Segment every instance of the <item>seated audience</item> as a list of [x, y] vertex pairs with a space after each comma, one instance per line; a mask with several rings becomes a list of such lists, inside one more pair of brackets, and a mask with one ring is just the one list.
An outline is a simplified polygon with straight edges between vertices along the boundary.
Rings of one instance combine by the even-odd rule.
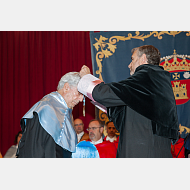
[[117, 149], [116, 148], [115, 144], [108, 141], [104, 141], [102, 137], [104, 127], [103, 126], [99, 120], [94, 119], [89, 122], [89, 124], [88, 128], [90, 141], [95, 145], [99, 153], [100, 158], [116, 158]]
[[104, 139], [105, 141], [109, 141], [115, 143], [116, 148], [118, 148], [119, 136], [117, 138], [116, 134], [116, 130], [117, 131], [115, 127], [113, 122], [109, 121], [106, 123], [107, 135]]
[[22, 136], [22, 131], [19, 131], [17, 135], [15, 137], [15, 142], [14, 140], [15, 145], [13, 145], [9, 148], [4, 157], [5, 158], [16, 158], [16, 154], [18, 146], [18, 144]]
[[89, 134], [84, 132], [84, 124], [82, 120], [78, 118], [74, 120], [74, 127], [77, 134], [78, 143], [79, 142], [85, 140], [89, 140]]

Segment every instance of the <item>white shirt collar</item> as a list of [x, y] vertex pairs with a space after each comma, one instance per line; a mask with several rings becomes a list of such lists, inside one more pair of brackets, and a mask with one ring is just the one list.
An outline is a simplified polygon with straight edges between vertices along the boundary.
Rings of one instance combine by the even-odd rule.
[[91, 143], [95, 145], [103, 142], [103, 138], [102, 137], [97, 141], [90, 141], [93, 142]]
[[113, 142], [117, 140], [117, 137], [115, 136], [112, 138], [111, 139], [108, 135], [106, 138], [107, 141]]
[[84, 131], [80, 132], [82, 133], [77, 134], [77, 136], [78, 142], [79, 142], [81, 138], [84, 134]]

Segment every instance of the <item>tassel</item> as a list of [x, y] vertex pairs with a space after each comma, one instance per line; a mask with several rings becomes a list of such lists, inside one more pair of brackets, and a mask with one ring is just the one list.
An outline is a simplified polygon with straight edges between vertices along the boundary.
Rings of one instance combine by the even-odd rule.
[[85, 96], [83, 94], [83, 115], [85, 118]]

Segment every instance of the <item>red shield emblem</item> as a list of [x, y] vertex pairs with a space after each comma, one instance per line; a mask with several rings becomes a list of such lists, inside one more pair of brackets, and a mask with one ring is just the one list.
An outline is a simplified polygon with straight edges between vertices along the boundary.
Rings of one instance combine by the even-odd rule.
[[176, 106], [177, 105], [185, 104], [190, 98], [190, 56], [184, 55], [177, 55], [174, 49], [174, 55], [168, 56], [161, 58], [160, 66], [163, 66], [163, 68], [171, 73], [171, 82], [173, 89], [174, 94], [176, 102]]

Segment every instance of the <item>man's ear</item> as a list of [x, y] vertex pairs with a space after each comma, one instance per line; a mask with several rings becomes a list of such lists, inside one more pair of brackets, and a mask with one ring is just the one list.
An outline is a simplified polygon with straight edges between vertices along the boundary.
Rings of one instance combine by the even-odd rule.
[[101, 127], [100, 130], [101, 133], [103, 133], [104, 127]]
[[148, 64], [147, 61], [146, 54], [143, 54], [140, 59], [140, 65], [147, 64]]
[[70, 88], [69, 84], [66, 82], [63, 87], [64, 92], [67, 92]]

